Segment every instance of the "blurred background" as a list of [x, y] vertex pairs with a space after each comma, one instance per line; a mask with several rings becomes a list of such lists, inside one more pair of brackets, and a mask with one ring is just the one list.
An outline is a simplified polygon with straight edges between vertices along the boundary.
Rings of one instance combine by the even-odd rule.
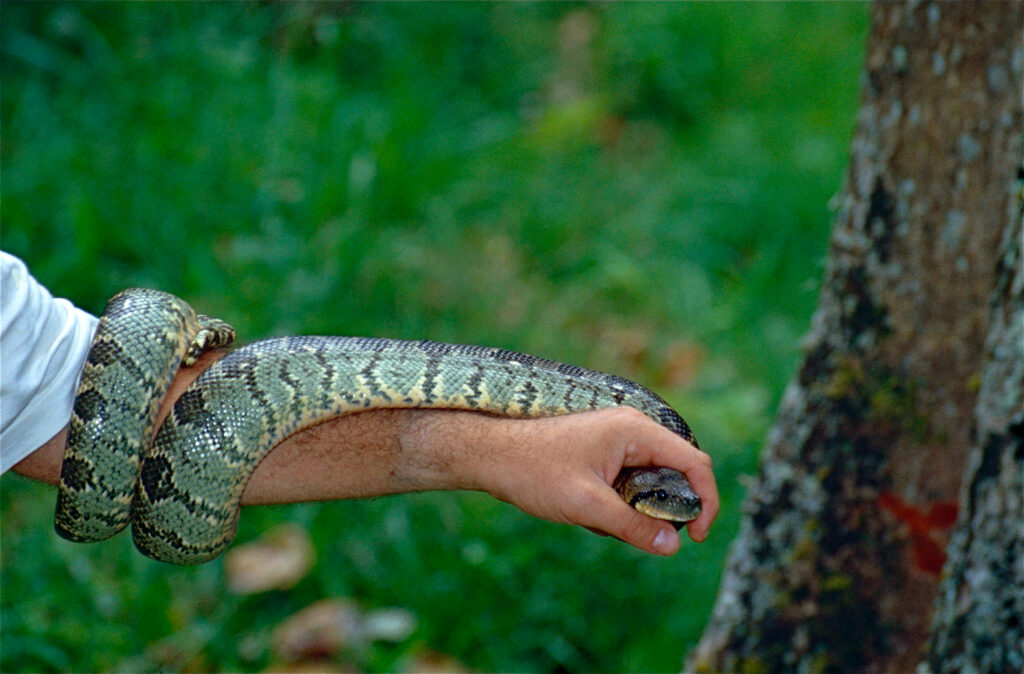
[[[865, 4], [65, 4], [5, 2], [2, 9], [2, 249], [20, 256], [51, 291], [96, 314], [114, 292], [131, 285], [164, 289], [235, 325], [244, 340], [294, 333], [426, 338], [509, 348], [624, 375], [653, 388], [680, 410], [714, 459], [724, 507], [708, 542], [661, 560], [584, 531], [536, 520], [482, 494], [438, 493], [364, 501], [246, 509], [235, 547], [255, 557], [183, 569], [151, 561], [136, 553], [127, 534], [97, 545], [68, 544], [52, 532], [54, 489], [10, 474], [2, 478], [0, 670], [332, 670], [675, 671], [708, 617], [728, 545], [737, 530], [744, 474], [750, 474], [813, 311], [827, 243], [830, 198], [840, 191], [855, 117], [867, 12]], [[299, 570], [267, 589], [244, 574], [283, 555]], [[270, 530], [263, 547], [242, 547]]]

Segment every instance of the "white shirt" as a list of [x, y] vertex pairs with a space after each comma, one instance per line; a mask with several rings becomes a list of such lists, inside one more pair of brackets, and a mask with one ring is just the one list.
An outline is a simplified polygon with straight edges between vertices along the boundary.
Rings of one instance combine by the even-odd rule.
[[0, 473], [5, 472], [59, 432], [69, 421], [78, 382], [90, 344], [98, 323], [98, 318], [75, 307], [67, 299], [56, 299], [32, 277], [24, 263], [15, 256], [0, 251]]

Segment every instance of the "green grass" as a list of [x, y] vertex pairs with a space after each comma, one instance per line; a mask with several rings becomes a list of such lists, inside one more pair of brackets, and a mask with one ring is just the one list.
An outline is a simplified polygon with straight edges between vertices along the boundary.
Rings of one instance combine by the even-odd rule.
[[710, 610], [728, 543], [738, 528], [742, 475], [751, 472], [813, 307], [829, 226], [828, 199], [840, 189], [853, 124], [867, 11], [861, 4], [331, 4], [7, 4], [2, 7], [2, 247], [21, 256], [52, 291], [97, 314], [114, 291], [134, 285], [162, 288], [232, 322], [246, 339], [289, 333], [361, 334], [491, 344], [614, 372], [654, 387], [682, 411], [714, 458], [724, 506], [709, 542], [660, 560], [581, 530], [541, 522], [480, 494], [431, 494], [366, 501], [250, 509], [242, 517], [241, 542], [286, 519], [310, 529], [320, 562], [295, 589], [240, 599], [225, 590], [221, 563], [186, 569], [151, 562], [134, 551], [126, 535], [92, 547], [65, 543], [52, 532], [53, 489], [9, 475], [2, 479], [0, 670], [258, 670], [273, 665], [267, 635], [282, 619], [321, 597], [352, 597], [367, 607], [404, 606], [418, 618], [417, 632], [400, 644], [349, 654], [356, 666], [373, 671], [400, 669], [418, 652], [441, 651], [475, 669], [510, 671], [674, 671], [697, 638]]

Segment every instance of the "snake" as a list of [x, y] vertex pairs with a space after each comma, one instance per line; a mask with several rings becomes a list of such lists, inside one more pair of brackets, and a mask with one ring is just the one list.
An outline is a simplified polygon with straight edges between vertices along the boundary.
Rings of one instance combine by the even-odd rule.
[[[697, 441], [683, 418], [658, 395], [629, 379], [499, 348], [371, 337], [298, 336], [263, 339], [228, 351], [190, 384], [154, 435], [158, 411], [178, 368], [195, 363], [206, 350], [231, 346], [236, 334], [228, 323], [195, 312], [185, 300], [159, 290], [132, 288], [116, 294], [105, 307], [88, 352], [73, 406], [57, 495], [55, 530], [64, 538], [78, 542], [103, 541], [131, 524], [134, 545], [145, 555], [164, 562], [196, 565], [219, 557], [236, 536], [242, 493], [256, 466], [282, 439], [340, 415], [380, 408], [425, 408], [467, 410], [510, 418], [540, 418], [622, 406], [635, 408], [697, 447]], [[671, 522], [677, 528], [699, 516], [702, 502], [684, 475], [665, 466], [623, 468], [611, 485], [621, 498], [642, 513]]]

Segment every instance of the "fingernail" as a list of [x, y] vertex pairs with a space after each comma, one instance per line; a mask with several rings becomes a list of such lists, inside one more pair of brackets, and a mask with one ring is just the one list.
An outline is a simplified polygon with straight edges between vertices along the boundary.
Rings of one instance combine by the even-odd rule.
[[653, 542], [653, 548], [659, 553], [665, 555], [672, 555], [678, 548], [678, 536], [671, 533], [665, 529], [661, 529], [657, 534]]

